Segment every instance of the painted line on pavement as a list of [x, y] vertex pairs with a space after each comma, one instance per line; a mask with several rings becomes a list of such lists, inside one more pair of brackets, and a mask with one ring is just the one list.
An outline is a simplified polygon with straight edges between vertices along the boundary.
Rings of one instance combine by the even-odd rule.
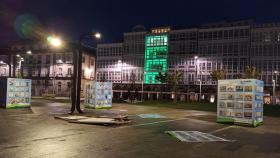
[[176, 119], [168, 120], [160, 121], [147, 123], [139, 124], [127, 126], [117, 127], [117, 129], [124, 128], [134, 127], [143, 126], [156, 124], [170, 122], [178, 121], [183, 120], [187, 120], [191, 118], [179, 118], [181, 119]]
[[230, 125], [232, 126], [229, 126], [222, 128], [209, 132], [209, 133], [214, 134], [212, 133], [217, 133], [231, 128], [235, 126], [234, 125]]

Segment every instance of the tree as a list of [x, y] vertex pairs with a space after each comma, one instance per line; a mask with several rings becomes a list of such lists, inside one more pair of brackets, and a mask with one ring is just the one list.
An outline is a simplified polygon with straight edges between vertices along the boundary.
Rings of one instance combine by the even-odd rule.
[[216, 81], [225, 79], [226, 78], [227, 70], [222, 69], [219, 69], [212, 71], [211, 74], [210, 73], [212, 79]]
[[159, 73], [156, 77], [155, 79], [161, 83], [166, 83], [167, 75], [166, 74], [162, 74], [160, 71]]
[[177, 103], [177, 96], [178, 86], [182, 81], [183, 73], [180, 71], [176, 70], [173, 72], [169, 72], [167, 75], [167, 76], [166, 80], [168, 84], [172, 85], [173, 95], [174, 93], [173, 103]]
[[163, 75], [160, 71], [159, 73], [156, 77], [155, 79], [159, 82], [160, 82], [160, 101], [162, 98], [163, 86], [165, 85], [167, 77], [167, 74], [165, 74]]
[[246, 66], [245, 71], [244, 73], [239, 74], [239, 78], [244, 79], [259, 79], [261, 75], [262, 74], [258, 71], [257, 71], [256, 67], [252, 66], [254, 67]]
[[128, 90], [129, 94], [128, 92], [129, 101], [132, 103], [134, 99], [134, 95], [129, 91], [135, 91], [135, 86], [136, 88], [135, 84], [136, 80], [136, 75], [132, 70], [131, 72], [129, 81], [130, 83]]

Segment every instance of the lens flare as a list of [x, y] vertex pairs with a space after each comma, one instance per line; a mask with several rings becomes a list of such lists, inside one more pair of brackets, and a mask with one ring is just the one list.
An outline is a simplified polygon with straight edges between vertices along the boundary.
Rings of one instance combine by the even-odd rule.
[[40, 23], [33, 15], [29, 14], [25, 14], [18, 16], [15, 21], [14, 26], [17, 33], [21, 38], [36, 38], [36, 39], [44, 37], [45, 33], [46, 34]]

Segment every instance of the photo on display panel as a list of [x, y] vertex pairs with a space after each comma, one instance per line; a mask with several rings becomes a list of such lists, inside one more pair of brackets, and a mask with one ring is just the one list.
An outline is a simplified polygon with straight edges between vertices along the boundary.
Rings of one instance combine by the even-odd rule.
[[236, 92], [243, 92], [243, 86], [236, 86]]
[[227, 108], [234, 108], [234, 103], [232, 102], [227, 102]]
[[252, 118], [252, 112], [244, 112], [244, 117], [247, 118]]
[[236, 102], [235, 105], [236, 105], [235, 108], [238, 109], [243, 109], [243, 102]]
[[235, 92], [235, 86], [231, 85], [230, 85], [226, 87], [226, 91], [229, 92]]
[[253, 97], [252, 99], [252, 94], [245, 94], [245, 96], [244, 100], [247, 101], [252, 101]]
[[251, 86], [245, 86], [245, 92], [252, 92], [253, 91], [253, 87]]
[[226, 92], [226, 86], [220, 86], [220, 91], [222, 92]]
[[235, 96], [235, 99], [238, 100], [243, 100], [243, 96], [245, 96], [241, 93], [237, 93]]
[[245, 103], [244, 108], [248, 109], [252, 109], [252, 103]]

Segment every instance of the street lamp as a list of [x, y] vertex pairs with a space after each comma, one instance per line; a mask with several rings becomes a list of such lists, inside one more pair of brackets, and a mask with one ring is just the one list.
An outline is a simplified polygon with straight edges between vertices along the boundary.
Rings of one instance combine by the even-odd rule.
[[[199, 62], [198, 64], [199, 57], [198, 56], [194, 56], [194, 57], [196, 64], [196, 81], [200, 82], [199, 83], [199, 103], [201, 101], [201, 97], [202, 85], [202, 75], [203, 71], [202, 73], [199, 68]], [[198, 71], [200, 71], [200, 78], [199, 80], [198, 78]]]
[[[21, 54], [18, 54], [16, 55], [17, 59], [19, 66], [18, 64], [18, 69], [16, 73], [17, 73], [18, 77], [22, 77], [21, 76], [22, 62], [24, 62], [24, 58], [19, 55]], [[26, 51], [26, 53], [27, 55], [31, 55], [33, 53], [31, 52], [33, 51], [30, 50]]]
[[276, 89], [278, 77], [279, 71], [275, 71], [273, 72], [275, 75], [275, 81], [274, 79], [272, 80], [273, 86], [273, 104], [276, 104]]
[[123, 96], [122, 86], [123, 76], [122, 78], [123, 74], [122, 71], [123, 73], [123, 65], [127, 66], [126, 65], [126, 63], [122, 63], [122, 60], [118, 60], [118, 66], [117, 64], [118, 68], [119, 70], [120, 68], [121, 74], [121, 89], [120, 96], [121, 100]]
[[101, 38], [101, 34], [98, 32], [97, 31], [94, 35], [94, 36], [96, 39], [100, 39]]
[[26, 52], [26, 54], [31, 55], [32, 54], [31, 50], [30, 50]]
[[143, 102], [144, 88], [144, 81], [146, 72], [143, 70], [142, 83], [142, 88], [141, 101]]
[[71, 109], [70, 114], [74, 113], [76, 106], [76, 110], [80, 113], [84, 113], [83, 112], [80, 107], [80, 97], [81, 85], [82, 67], [82, 54], [83, 40], [87, 37], [95, 37], [95, 39], [99, 39], [101, 38], [101, 34], [98, 32], [94, 33], [87, 33], [80, 36], [79, 41], [79, 51], [75, 52], [74, 53], [74, 59], [78, 59], [79, 60], [74, 60], [74, 70], [73, 77], [74, 75], [73, 83], [72, 100], [72, 105]]
[[56, 47], [60, 47], [62, 45], [62, 41], [59, 37], [53, 36], [49, 36], [48, 35], [47, 40], [52, 46]]

